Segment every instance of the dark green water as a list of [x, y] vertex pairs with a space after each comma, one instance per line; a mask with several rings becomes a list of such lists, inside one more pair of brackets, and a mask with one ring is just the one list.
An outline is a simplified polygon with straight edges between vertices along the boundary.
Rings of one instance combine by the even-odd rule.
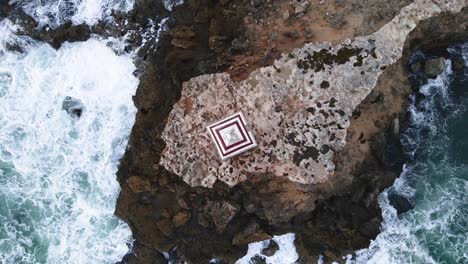
[[[393, 186], [380, 195], [380, 203], [383, 213], [382, 233], [373, 241], [368, 249], [357, 252], [357, 256], [348, 259], [348, 263], [396, 263], [400, 264], [409, 263], [421, 264], [432, 263], [461, 264], [468, 263], [468, 71], [466, 66], [463, 73], [453, 71], [451, 59], [447, 59], [445, 72], [421, 87], [419, 96], [413, 98], [413, 103], [409, 110], [411, 114], [411, 125], [402, 140], [411, 159], [405, 166], [403, 173]], [[388, 198], [393, 192], [406, 197], [415, 208], [399, 216], [391, 205]], [[468, 43], [450, 48], [449, 52], [453, 55], [463, 55], [466, 65], [468, 64]]]

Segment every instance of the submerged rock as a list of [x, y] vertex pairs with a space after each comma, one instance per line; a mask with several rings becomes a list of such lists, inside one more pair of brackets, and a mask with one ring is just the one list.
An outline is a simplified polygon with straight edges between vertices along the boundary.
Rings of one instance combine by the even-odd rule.
[[71, 116], [75, 118], [80, 118], [84, 110], [84, 106], [81, 101], [81, 100], [68, 96], [63, 100], [62, 106], [62, 110], [64, 110]]
[[463, 71], [463, 70], [465, 67], [465, 62], [462, 56], [460, 55], [456, 55], [452, 60], [453, 69], [456, 71]]
[[413, 209], [414, 207], [409, 200], [405, 197], [401, 195], [394, 193], [392, 193], [388, 195], [388, 199], [389, 199], [391, 205], [397, 210], [397, 214], [399, 215]]
[[266, 263], [266, 258], [263, 256], [259, 255], [255, 255], [255, 256], [251, 258], [250, 263], [253, 264], [266, 264], [267, 262]]
[[273, 256], [279, 249], [279, 245], [274, 240], [270, 240], [268, 246], [266, 248], [262, 249], [261, 253], [266, 256]]
[[424, 66], [424, 70], [426, 75], [431, 78], [435, 78], [445, 70], [445, 59], [442, 57], [438, 57], [440, 58], [431, 59], [426, 61]]
[[185, 224], [186, 223], [191, 219], [191, 213], [188, 211], [183, 211], [178, 213], [173, 217], [173, 219], [172, 220], [175, 227], [178, 227]]
[[301, 14], [306, 13], [309, 8], [310, 4], [309, 0], [295, 0], [290, 2], [294, 11], [294, 15], [298, 15]]
[[421, 70], [421, 63], [419, 62], [417, 63], [415, 63], [410, 66], [412, 72], [415, 73], [419, 73]]

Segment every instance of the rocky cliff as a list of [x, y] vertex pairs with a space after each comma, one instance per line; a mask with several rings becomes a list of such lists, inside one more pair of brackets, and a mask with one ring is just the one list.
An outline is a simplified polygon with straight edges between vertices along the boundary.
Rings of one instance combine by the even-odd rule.
[[[248, 243], [268, 239], [273, 235], [294, 232], [301, 263], [316, 263], [319, 254], [324, 254], [327, 261], [337, 260], [343, 255], [366, 246], [379, 233], [380, 217], [376, 196], [398, 176], [404, 160], [398, 134], [405, 129], [407, 97], [412, 91], [406, 77], [408, 54], [415, 49], [431, 48], [465, 38], [467, 32], [468, 2], [464, 0], [444, 1], [377, 1], [364, 5], [357, 1], [327, 1], [323, 5], [316, 1], [201, 1], [192, 0], [174, 8], [170, 18], [169, 30], [160, 40], [157, 52], [143, 55], [141, 83], [134, 101], [139, 110], [127, 150], [117, 175], [122, 188], [115, 213], [130, 224], [135, 238], [134, 251], [123, 258], [125, 263], [166, 263], [160, 253], [178, 248], [175, 253], [180, 261], [186, 260], [190, 263], [205, 263], [214, 258], [231, 263], [244, 254]], [[260, 146], [246, 154], [224, 161], [220, 160], [206, 132], [207, 125], [237, 111], [243, 111]], [[131, 16], [134, 21], [142, 21], [158, 8], [150, 1], [140, 1]]]

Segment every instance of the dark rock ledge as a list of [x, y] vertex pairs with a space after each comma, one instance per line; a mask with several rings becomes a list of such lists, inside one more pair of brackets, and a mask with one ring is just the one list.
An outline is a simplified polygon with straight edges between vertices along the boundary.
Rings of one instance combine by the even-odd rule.
[[[206, 263], [214, 257], [231, 263], [244, 254], [248, 243], [269, 238], [273, 235], [289, 232], [296, 232], [296, 244], [300, 257], [299, 263], [315, 263], [319, 254], [324, 254], [327, 263], [355, 250], [366, 247], [379, 231], [381, 215], [376, 196], [398, 176], [405, 158], [399, 142], [399, 133], [405, 129], [407, 119], [405, 110], [408, 105], [407, 97], [412, 91], [406, 77], [408, 54], [418, 49], [431, 49], [445, 46], [467, 37], [468, 8], [457, 14], [443, 13], [423, 21], [410, 34], [405, 43], [403, 55], [397, 62], [387, 67], [372, 91], [354, 112], [347, 132], [346, 145], [334, 158], [336, 177], [322, 184], [305, 185], [292, 182], [285, 178], [273, 178], [263, 175], [257, 175], [232, 187], [218, 181], [210, 188], [190, 186], [178, 176], [166, 170], [159, 162], [165, 144], [161, 137], [172, 107], [180, 97], [182, 83], [198, 75], [224, 71], [246, 59], [237, 54], [251, 54], [259, 48], [239, 44], [239, 39], [252, 44], [249, 33], [255, 32], [248, 14], [254, 12], [260, 20], [274, 8], [265, 3], [265, 7], [252, 10], [252, 6], [226, 1], [187, 1], [187, 3], [175, 9], [173, 14], [174, 22], [171, 32], [162, 39], [158, 53], [146, 57], [144, 72], [134, 101], [139, 110], [127, 151], [120, 165], [118, 176], [122, 189], [115, 213], [129, 224], [136, 240], [133, 251], [124, 258], [123, 263], [166, 263], [160, 254], [178, 248], [175, 253], [180, 261], [186, 260], [190, 263]], [[280, 202], [284, 197], [293, 201], [307, 200], [310, 195], [314, 197], [311, 211], [298, 214], [295, 205], [286, 205]], [[289, 52], [291, 47], [282, 47], [253, 63], [256, 67], [268, 65], [277, 54]], [[293, 215], [287, 221], [270, 221], [285, 214]], [[391, 15], [383, 16], [381, 20], [389, 21], [396, 12], [391, 10]], [[234, 77], [245, 78], [245, 74], [230, 71]], [[396, 123], [399, 128], [394, 134]], [[251, 71], [250, 65], [244, 71]], [[355, 31], [351, 35], [362, 33]], [[290, 38], [290, 33], [283, 38]]]

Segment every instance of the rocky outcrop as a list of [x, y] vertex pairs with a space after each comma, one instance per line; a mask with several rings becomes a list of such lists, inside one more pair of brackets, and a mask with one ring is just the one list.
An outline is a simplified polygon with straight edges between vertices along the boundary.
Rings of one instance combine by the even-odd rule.
[[[316, 184], [325, 182], [335, 175], [334, 153], [339, 152], [345, 145], [346, 131], [352, 113], [371, 91], [385, 67], [396, 62], [402, 55], [403, 46], [407, 36], [418, 22], [445, 11], [459, 12], [463, 2], [439, 5], [426, 1], [416, 1], [403, 9], [399, 15], [377, 32], [368, 36], [355, 38], [337, 46], [329, 44], [308, 44], [276, 61], [273, 66], [262, 68], [253, 72], [247, 80], [235, 84], [227, 74], [205, 75], [185, 82], [181, 100], [174, 106], [162, 135], [162, 139], [167, 143], [160, 163], [174, 173], [181, 176], [190, 186], [211, 187], [219, 179], [231, 187], [256, 174], [266, 174], [272, 177], [283, 177], [302, 184]], [[248, 154], [222, 161], [217, 158], [217, 153], [213, 150], [211, 139], [205, 130], [208, 125], [239, 111], [244, 112], [257, 140], [258, 148]], [[444, 69], [443, 57], [441, 62], [437, 59], [426, 61], [425, 70], [428, 75], [435, 77]]]
[[[275, 234], [296, 232], [296, 247], [301, 255], [300, 263], [316, 262], [319, 254], [324, 254], [327, 262], [349, 252], [366, 246], [379, 232], [380, 218], [377, 196], [382, 189], [390, 185], [398, 174], [403, 162], [397, 134], [405, 128], [407, 97], [411, 90], [405, 74], [408, 51], [423, 47], [425, 34], [436, 39], [441, 36], [465, 37], [467, 8], [457, 13], [465, 3], [461, 1], [417, 1], [402, 9], [399, 16], [381, 20], [378, 25], [387, 24], [373, 34], [331, 44], [299, 44], [292, 41], [299, 49], [278, 45], [275, 53], [260, 53], [264, 60], [244, 63], [254, 43], [260, 43], [249, 36], [261, 26], [251, 23], [248, 12], [268, 13], [269, 8], [266, 2], [262, 8], [242, 5], [234, 1], [221, 1], [215, 4], [195, 0], [174, 9], [175, 28], [185, 26], [162, 38], [158, 55], [147, 57], [146, 66], [135, 101], [139, 111], [127, 151], [119, 169], [118, 177], [122, 189], [115, 212], [131, 226], [136, 241], [134, 252], [125, 258], [125, 263], [151, 263], [152, 259], [140, 256], [157, 256], [159, 252], [177, 248], [178, 259], [196, 263], [206, 263], [213, 257], [232, 263], [245, 252], [247, 243], [271, 238]], [[247, 154], [255, 156], [261, 173], [253, 173], [255, 169], [248, 164], [241, 173], [235, 170], [244, 156], [230, 160], [233, 170], [218, 170], [222, 166], [211, 143], [200, 132], [207, 122], [226, 115], [235, 107], [250, 109], [246, 117], [260, 144], [259, 148]], [[201, 167], [189, 165], [186, 172], [180, 167], [190, 163], [180, 157], [174, 144], [181, 144], [179, 150], [190, 149], [177, 135], [187, 138], [199, 155], [194, 160], [201, 162]], [[286, 175], [268, 168], [278, 168], [281, 160], [296, 172]], [[217, 174], [205, 175], [203, 165], [208, 163], [217, 170]], [[304, 38], [301, 29], [298, 34], [279, 35], [285, 39]], [[286, 19], [306, 19], [315, 11], [309, 7], [304, 15]], [[244, 73], [270, 62], [274, 65], [256, 69], [247, 78]], [[230, 100], [237, 104], [226, 108], [217, 102]], [[201, 115], [209, 108], [219, 111], [219, 117], [212, 113]], [[332, 140], [328, 132], [343, 131]], [[173, 39], [189, 41], [191, 45], [181, 45]], [[277, 145], [272, 144], [274, 139], [260, 132], [272, 132]], [[273, 64], [276, 52], [285, 54]], [[214, 154], [202, 152], [204, 143]], [[227, 70], [230, 74], [206, 75]], [[187, 133], [179, 135], [176, 126]], [[289, 137], [288, 129], [296, 133]], [[271, 16], [270, 22], [279, 17]], [[212, 12], [218, 8], [224, 12]], [[353, 25], [348, 22], [343, 28]], [[312, 171], [316, 177], [307, 174]]]
[[425, 74], [427, 75], [431, 78], [435, 78], [444, 71], [445, 67], [445, 59], [442, 57], [437, 58], [431, 59], [426, 61], [424, 66]]

